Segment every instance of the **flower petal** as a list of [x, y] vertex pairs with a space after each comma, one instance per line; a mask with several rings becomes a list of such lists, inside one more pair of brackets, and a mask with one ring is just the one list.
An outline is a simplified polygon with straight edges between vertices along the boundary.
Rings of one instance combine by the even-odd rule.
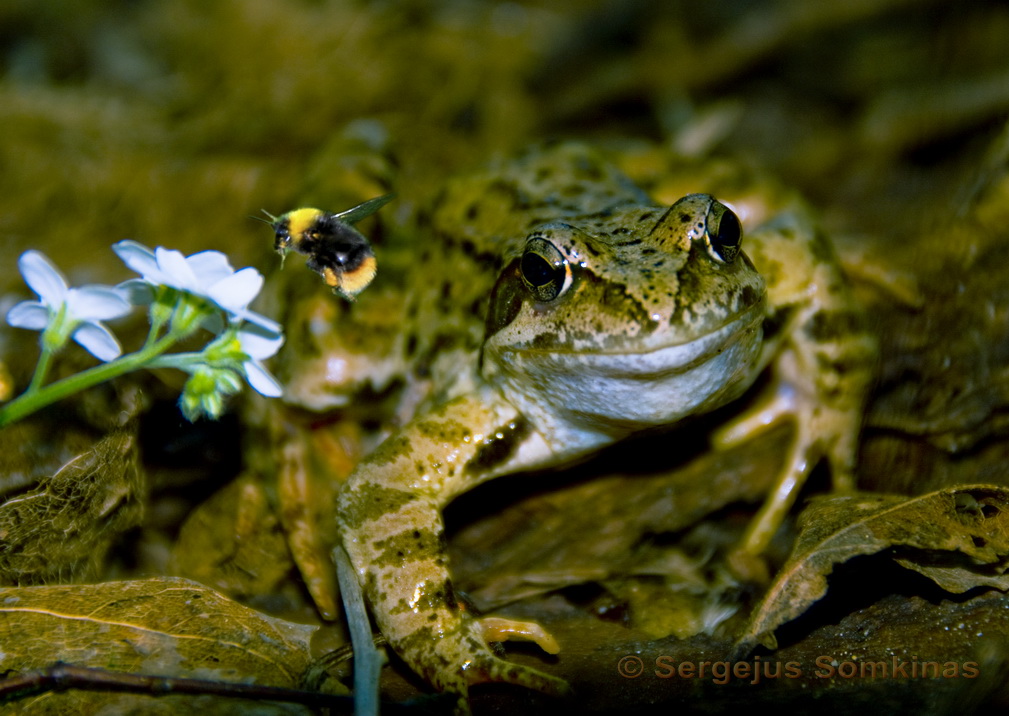
[[106, 362], [118, 357], [121, 353], [121, 347], [117, 340], [108, 329], [96, 322], [84, 322], [72, 334], [73, 339], [99, 360]]
[[61, 273], [44, 254], [35, 250], [30, 250], [23, 253], [18, 261], [19, 269], [26, 283], [42, 300], [48, 306], [56, 307], [63, 303], [67, 290], [67, 282]]
[[130, 312], [132, 306], [121, 294], [111, 287], [97, 286], [87, 286], [80, 288], [70, 288], [67, 295], [67, 303], [70, 314], [79, 320], [107, 320], [121, 317]]
[[158, 247], [155, 251], [155, 256], [163, 279], [157, 282], [187, 291], [199, 295], [205, 295], [202, 290], [193, 271], [189, 266], [181, 252]]
[[243, 364], [243, 368], [250, 386], [259, 393], [266, 397], [280, 397], [283, 392], [282, 387], [278, 381], [258, 363], [254, 361], [248, 361]]
[[145, 246], [133, 240], [122, 240], [113, 245], [112, 249], [129, 268], [139, 274], [145, 276], [159, 272], [158, 265], [153, 251]]
[[7, 314], [6, 320], [10, 326], [34, 330], [42, 330], [46, 328], [50, 319], [50, 311], [42, 303], [34, 301], [25, 301], [17, 304], [11, 308]]
[[206, 286], [213, 284], [234, 274], [234, 270], [231, 266], [226, 255], [218, 251], [206, 250], [192, 255], [186, 258], [187, 263], [197, 278], [199, 284]]
[[145, 306], [153, 302], [155, 293], [152, 284], [142, 279], [131, 279], [117, 285], [115, 289], [126, 301], [135, 306]]
[[284, 342], [284, 337], [265, 330], [255, 325], [247, 325], [239, 329], [237, 335], [242, 351], [255, 360], [261, 360], [271, 357], [276, 354]]
[[209, 298], [227, 310], [244, 309], [258, 294], [264, 282], [263, 276], [254, 268], [246, 267], [208, 287], [206, 294]]
[[234, 319], [243, 320], [275, 336], [282, 336], [282, 326], [278, 323], [264, 316], [253, 311], [242, 309], [228, 309]]
[[[186, 257], [180, 252], [159, 247], [152, 251], [134, 241], [119, 241], [113, 248], [129, 267], [141, 274], [146, 282], [170, 287], [212, 301], [227, 314], [231, 323], [247, 321], [276, 336], [282, 335], [282, 328], [277, 323], [246, 308], [261, 290], [264, 281], [262, 276], [255, 268], [247, 267], [235, 273], [226, 256], [221, 252], [209, 250]], [[135, 304], [149, 303], [153, 298], [149, 293], [140, 293], [133, 283], [127, 282], [116, 288]]]

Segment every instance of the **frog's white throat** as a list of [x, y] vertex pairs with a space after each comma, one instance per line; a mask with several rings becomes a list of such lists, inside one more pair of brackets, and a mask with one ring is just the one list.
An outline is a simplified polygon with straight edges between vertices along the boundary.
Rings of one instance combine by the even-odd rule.
[[714, 331], [690, 341], [635, 354], [555, 352], [512, 350], [494, 358], [487, 375], [550, 443], [554, 452], [575, 454], [595, 449], [640, 430], [674, 424], [685, 417], [719, 408], [742, 394], [759, 374], [763, 312], [761, 304]]

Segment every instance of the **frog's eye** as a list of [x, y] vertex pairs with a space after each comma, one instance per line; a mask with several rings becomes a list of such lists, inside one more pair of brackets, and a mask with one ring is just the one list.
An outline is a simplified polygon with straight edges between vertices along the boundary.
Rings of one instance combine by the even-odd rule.
[[709, 254], [717, 261], [725, 263], [731, 263], [739, 253], [742, 236], [742, 230], [740, 222], [736, 215], [725, 205], [717, 201], [712, 201], [707, 215], [705, 240]]
[[555, 300], [567, 289], [571, 282], [571, 266], [561, 252], [550, 242], [540, 237], [532, 237], [527, 242], [520, 264], [520, 272], [524, 284], [537, 300], [545, 302]]

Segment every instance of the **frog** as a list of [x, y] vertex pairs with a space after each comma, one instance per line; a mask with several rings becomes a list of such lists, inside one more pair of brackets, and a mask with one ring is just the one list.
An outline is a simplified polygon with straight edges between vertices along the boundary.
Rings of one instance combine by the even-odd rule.
[[[491, 644], [516, 639], [532, 640], [550, 654], [561, 648], [538, 623], [476, 616], [454, 588], [445, 547], [443, 509], [458, 495], [495, 478], [570, 464], [644, 430], [667, 429], [738, 400], [766, 373], [762, 396], [713, 437], [717, 450], [740, 444], [784, 421], [793, 423], [793, 439], [773, 488], [736, 549], [739, 556], [756, 557], [767, 547], [813, 467], [826, 460], [837, 491], [852, 491], [860, 422], [873, 373], [877, 348], [829, 244], [806, 205], [787, 192], [761, 198], [742, 185], [687, 170], [673, 182], [634, 166], [581, 143], [545, 145], [449, 181], [413, 226], [415, 255], [405, 260], [375, 252], [390, 276], [361, 295], [352, 310], [367, 311], [371, 300], [388, 330], [374, 365], [363, 361], [354, 388], [396, 385], [384, 440], [351, 468], [336, 497], [335, 520], [339, 539], [388, 645], [435, 689], [455, 695], [457, 712], [467, 713], [470, 686], [502, 681], [553, 694], [566, 693], [567, 683], [543, 671], [507, 661]], [[336, 386], [299, 388], [314, 399], [346, 400], [347, 371]], [[716, 198], [705, 186], [717, 186], [733, 198]], [[676, 199], [664, 197], [688, 186]]]

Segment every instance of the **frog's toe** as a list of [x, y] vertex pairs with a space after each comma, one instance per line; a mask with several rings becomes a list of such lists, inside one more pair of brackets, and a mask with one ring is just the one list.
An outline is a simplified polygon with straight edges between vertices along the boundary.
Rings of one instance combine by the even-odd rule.
[[487, 658], [474, 658], [467, 667], [467, 679], [470, 685], [494, 682], [513, 684], [538, 691], [549, 695], [562, 696], [571, 693], [570, 685], [564, 680], [547, 674], [533, 668], [507, 661], [488, 654]]
[[490, 642], [519, 641], [532, 641], [547, 653], [553, 655], [559, 653], [560, 647], [556, 639], [541, 626], [534, 622], [517, 621], [498, 617], [484, 617], [479, 620], [485, 641]]
[[470, 714], [469, 697], [469, 690], [471, 686], [487, 683], [507, 683], [535, 690], [548, 695], [561, 696], [569, 694], [571, 690], [569, 684], [564, 680], [544, 673], [532, 668], [506, 661], [498, 657], [484, 644], [478, 646], [472, 642], [465, 658], [456, 669], [438, 670], [429, 674], [429, 680], [442, 691], [455, 694], [458, 698], [454, 709], [457, 716]]
[[[560, 696], [570, 692], [570, 688], [566, 681], [544, 673], [536, 669], [511, 662], [501, 658], [489, 647], [488, 641], [502, 641], [519, 638], [534, 641], [547, 651], [559, 649], [556, 640], [537, 624], [498, 618], [485, 618], [477, 620], [465, 619], [464, 628], [472, 638], [467, 640], [468, 647], [461, 655], [459, 662], [461, 666], [452, 678], [459, 680], [454, 684], [445, 683], [442, 687], [446, 690], [466, 694], [470, 686], [494, 682], [507, 683], [535, 690], [550, 695]], [[443, 678], [447, 672], [441, 672]]]
[[464, 679], [457, 682], [442, 684], [442, 690], [457, 696], [454, 712], [455, 716], [469, 716], [471, 712], [469, 697], [469, 686], [485, 683], [498, 682], [516, 685], [535, 690], [551, 696], [565, 696], [571, 694], [571, 687], [565, 680], [548, 675], [532, 668], [508, 662], [488, 654], [488, 655], [471, 659], [467, 664]]

